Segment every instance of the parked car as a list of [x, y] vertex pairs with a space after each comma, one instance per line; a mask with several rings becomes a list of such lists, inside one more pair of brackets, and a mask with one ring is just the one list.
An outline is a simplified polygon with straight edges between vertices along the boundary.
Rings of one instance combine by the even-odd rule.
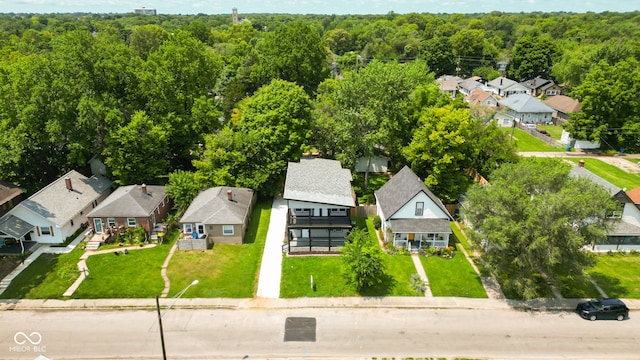
[[542, 129], [538, 129], [538, 131], [539, 133], [544, 135], [547, 136], [551, 136], [546, 130]]
[[599, 298], [577, 304], [576, 311], [582, 318], [594, 321], [598, 319], [614, 319], [621, 321], [628, 318], [629, 309], [627, 307], [621, 300], [614, 298]]
[[531, 130], [536, 131], [538, 130], [535, 124], [534, 124], [526, 123], [528, 124], [524, 124], [527, 128]]

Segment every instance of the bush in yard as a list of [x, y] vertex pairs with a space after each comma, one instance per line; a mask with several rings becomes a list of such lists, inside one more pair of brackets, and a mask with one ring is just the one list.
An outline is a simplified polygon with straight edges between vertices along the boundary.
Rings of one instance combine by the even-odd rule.
[[374, 227], [376, 230], [380, 229], [381, 225], [381, 219], [379, 215], [375, 215], [372, 219], [372, 224], [373, 222]]
[[410, 277], [410, 287], [419, 294], [424, 294], [426, 290], [426, 285], [422, 278], [421, 278], [419, 274], [415, 273], [413, 273]]
[[362, 229], [355, 229], [347, 237], [350, 241], [345, 244], [341, 251], [343, 263], [343, 270], [348, 283], [354, 286], [359, 292], [372, 286], [380, 284], [384, 278], [385, 272], [383, 257], [383, 253], [379, 246], [371, 241], [366, 230]]

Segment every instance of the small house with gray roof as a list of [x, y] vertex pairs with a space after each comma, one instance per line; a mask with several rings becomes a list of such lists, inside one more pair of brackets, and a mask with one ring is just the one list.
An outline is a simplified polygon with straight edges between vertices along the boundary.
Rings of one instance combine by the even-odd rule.
[[72, 170], [17, 205], [6, 214], [0, 221], [0, 237], [10, 237], [22, 241], [35, 241], [40, 243], [55, 244], [64, 242], [66, 238], [72, 235], [84, 224], [88, 221], [87, 215], [105, 199], [111, 191], [112, 181], [102, 176], [87, 177], [76, 171]]
[[289, 162], [286, 177], [283, 197], [287, 202], [288, 207], [287, 228], [289, 253], [305, 253], [334, 252], [344, 245], [345, 237], [352, 228], [350, 213], [351, 209], [355, 207], [355, 194], [351, 185], [352, 177], [350, 170], [343, 168], [338, 160], [318, 159], [301, 159], [299, 163]]
[[573, 177], [581, 177], [586, 178], [604, 187], [609, 193], [614, 201], [619, 204], [619, 210], [606, 214], [609, 219], [617, 219], [616, 223], [612, 229], [608, 231], [606, 238], [600, 240], [588, 245], [596, 252], [617, 251], [623, 250], [628, 251], [633, 250], [640, 251], [640, 190], [634, 190], [629, 192], [614, 185], [602, 178], [591, 172], [584, 167], [584, 161], [580, 161], [578, 165], [572, 168], [569, 174]]
[[165, 192], [165, 187], [157, 185], [134, 185], [120, 186], [100, 204], [93, 209], [87, 216], [89, 220], [89, 224], [97, 234], [101, 234], [108, 229], [112, 230], [141, 227], [144, 229], [147, 234], [151, 233], [155, 226], [165, 218], [172, 205], [170, 200]]
[[207, 245], [218, 244], [242, 244], [250, 221], [250, 216], [257, 199], [257, 195], [252, 189], [221, 186], [207, 189], [200, 192], [191, 203], [184, 213], [180, 220], [180, 225], [182, 229], [181, 240], [206, 239]]
[[523, 124], [527, 123], [540, 124], [546, 124], [552, 121], [552, 118], [555, 110], [532, 96], [524, 94], [515, 94], [499, 101], [499, 104], [504, 108], [497, 117], [501, 116], [506, 118]]
[[454, 220], [442, 202], [409, 167], [405, 166], [383, 186], [374, 193], [376, 200], [377, 214], [381, 219], [381, 224], [386, 243], [391, 243], [396, 247], [406, 248], [411, 251], [416, 251], [430, 247], [445, 248], [449, 246], [449, 238], [452, 233], [449, 222]]

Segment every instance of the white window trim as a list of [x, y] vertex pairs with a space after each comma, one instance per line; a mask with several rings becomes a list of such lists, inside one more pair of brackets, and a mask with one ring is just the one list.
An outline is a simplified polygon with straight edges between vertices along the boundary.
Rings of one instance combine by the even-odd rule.
[[[127, 226], [130, 227], [137, 227], [138, 223], [137, 224], [137, 219], [135, 218], [127, 218]], [[131, 220], [133, 220], [133, 225], [131, 224]]]
[[[193, 232], [193, 225], [190, 223], [187, 223], [183, 224], [183, 232], [186, 234], [192, 234]], [[188, 229], [190, 230], [187, 230]]]
[[114, 218], [107, 218], [107, 227], [112, 228], [117, 228], [117, 220]]
[[[234, 226], [232, 225], [223, 225], [222, 227], [222, 231], [224, 236], [233, 236], [234, 234]], [[230, 228], [231, 231], [230, 232], [226, 231]]]
[[51, 236], [51, 228], [48, 226], [40, 226], [40, 232], [41, 236], [46, 236], [44, 235]]

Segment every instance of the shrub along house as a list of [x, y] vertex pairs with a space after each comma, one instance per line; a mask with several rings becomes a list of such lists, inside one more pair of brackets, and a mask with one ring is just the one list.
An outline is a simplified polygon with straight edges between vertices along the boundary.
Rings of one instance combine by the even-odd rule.
[[433, 194], [417, 175], [406, 165], [383, 186], [374, 193], [376, 200], [377, 214], [381, 219], [381, 224], [386, 243], [391, 243], [396, 247], [404, 247], [411, 251], [415, 251], [429, 247], [444, 248], [449, 246], [449, 238], [452, 233], [450, 223], [453, 219], [439, 198]]
[[143, 227], [147, 234], [151, 233], [156, 225], [164, 219], [171, 207], [171, 202], [165, 192], [165, 186], [149, 185], [141, 184], [143, 185], [134, 185], [122, 186], [117, 189], [99, 205], [88, 214], [89, 222], [96, 234], [100, 234], [110, 229]]
[[183, 232], [181, 239], [189, 240], [194, 238], [205, 239], [207, 244], [242, 244], [250, 221], [250, 216], [257, 199], [257, 195], [252, 189], [221, 186], [207, 189], [199, 193], [189, 206], [181, 218], [180, 223]]
[[289, 162], [287, 172], [283, 197], [287, 201], [288, 211], [287, 223], [288, 253], [307, 253], [330, 252], [337, 250], [344, 245], [345, 237], [352, 228], [350, 216], [350, 210], [355, 207], [355, 194], [351, 185], [352, 176], [350, 170], [343, 169], [339, 161], [324, 159], [301, 159], [300, 163]]
[[112, 181], [100, 176], [87, 177], [76, 171], [72, 170], [17, 205], [6, 214], [0, 221], [0, 237], [9, 237], [21, 241], [36, 241], [40, 243], [55, 244], [64, 242], [66, 238], [74, 234], [81, 226], [87, 222], [87, 214], [102, 202], [110, 193]]

